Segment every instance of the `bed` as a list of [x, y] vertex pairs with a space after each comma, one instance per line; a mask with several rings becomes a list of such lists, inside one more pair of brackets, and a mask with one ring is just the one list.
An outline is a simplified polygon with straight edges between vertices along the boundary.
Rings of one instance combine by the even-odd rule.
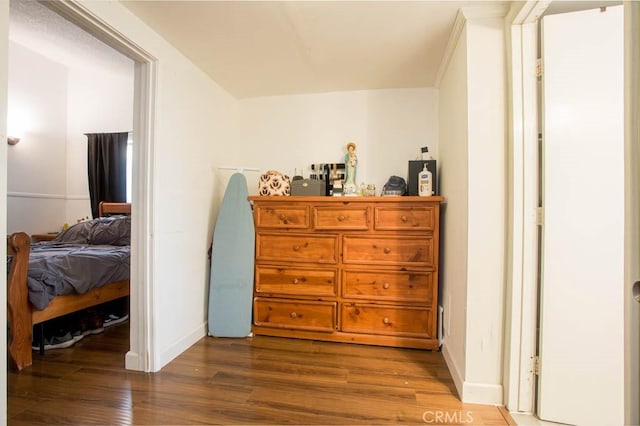
[[127, 203], [104, 203], [100, 204], [100, 218], [76, 224], [59, 234], [51, 241], [32, 244], [29, 236], [23, 232], [14, 233], [7, 238], [7, 304], [9, 331], [8, 354], [10, 366], [19, 371], [32, 364], [32, 342], [33, 326], [55, 318], [127, 296], [130, 290], [129, 270], [130, 248], [130, 219], [131, 205]]

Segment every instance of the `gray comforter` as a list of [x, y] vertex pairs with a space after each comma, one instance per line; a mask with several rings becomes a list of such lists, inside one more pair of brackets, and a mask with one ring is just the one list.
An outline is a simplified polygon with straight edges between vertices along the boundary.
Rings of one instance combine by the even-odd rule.
[[82, 294], [94, 288], [100, 287], [111, 282], [129, 279], [130, 273], [130, 217], [112, 217], [96, 219], [75, 225], [63, 232], [53, 241], [34, 244], [31, 247], [27, 280], [30, 301], [37, 310], [44, 310], [55, 296], [77, 293]]
[[58, 243], [32, 244], [27, 278], [29, 291], [29, 300], [37, 310], [45, 309], [51, 300], [57, 295], [78, 293], [82, 294], [94, 288], [99, 287], [111, 282], [128, 279], [130, 275], [130, 246], [84, 245]]

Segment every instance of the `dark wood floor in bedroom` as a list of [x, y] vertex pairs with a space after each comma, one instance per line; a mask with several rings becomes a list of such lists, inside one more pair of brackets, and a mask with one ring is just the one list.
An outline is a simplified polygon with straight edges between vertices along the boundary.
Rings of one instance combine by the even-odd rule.
[[8, 425], [59, 424], [152, 424], [156, 425], [215, 424], [369, 424], [464, 424], [501, 425], [514, 424], [504, 408], [462, 403], [457, 398], [452, 380], [440, 352], [262, 337], [239, 339], [204, 338], [159, 372], [148, 374], [124, 370], [123, 355], [128, 347], [128, 323], [110, 327], [102, 334], [90, 336], [70, 348], [51, 350], [42, 357], [34, 352], [34, 365], [20, 373], [8, 372]]

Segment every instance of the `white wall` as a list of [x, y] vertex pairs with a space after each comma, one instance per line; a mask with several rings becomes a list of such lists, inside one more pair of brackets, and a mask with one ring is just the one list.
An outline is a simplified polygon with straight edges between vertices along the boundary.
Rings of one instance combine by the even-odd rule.
[[504, 22], [502, 18], [475, 19], [467, 22], [469, 122], [468, 127], [468, 172], [469, 182], [468, 215], [468, 253], [466, 367], [464, 400], [469, 402], [502, 403], [502, 379], [501, 375], [502, 353], [505, 274], [506, 178], [506, 62], [504, 40]]
[[59, 231], [65, 223], [73, 224], [79, 219], [91, 216], [87, 175], [87, 139], [84, 133], [131, 131], [133, 115], [133, 60], [129, 72], [100, 69], [75, 63], [67, 65], [60, 63], [16, 42], [11, 42], [9, 62], [10, 71], [9, 86], [9, 121], [15, 118], [26, 133], [19, 144], [10, 147], [8, 168], [8, 232], [24, 231], [30, 234]]
[[84, 217], [91, 217], [87, 172], [87, 138], [84, 133], [131, 132], [133, 124], [133, 88], [134, 64], [131, 60], [131, 67], [128, 72], [124, 70], [113, 71], [81, 66], [70, 66], [68, 73], [67, 153], [66, 160], [67, 169], [66, 190], [67, 199], [66, 206], [66, 221], [71, 224]]
[[14, 126], [24, 133], [19, 144], [9, 147], [7, 163], [8, 185], [8, 232], [24, 231], [30, 234], [60, 230], [65, 221], [67, 89], [68, 72], [65, 67], [42, 56], [14, 42], [9, 43], [9, 65], [8, 118], [9, 131]]
[[[155, 226], [156, 232], [154, 248], [156, 255], [154, 266], [156, 305], [154, 327], [163, 332], [156, 335], [160, 354], [159, 365], [164, 365], [204, 335], [207, 315], [206, 306], [208, 299], [209, 269], [207, 252], [212, 236], [213, 195], [217, 189], [213, 164], [227, 145], [236, 145], [236, 101], [171, 48], [158, 52], [165, 58], [159, 60], [161, 69], [159, 81], [159, 98], [156, 133], [154, 144], [155, 155], [154, 172]], [[182, 80], [182, 84], [176, 85], [175, 80]]]
[[440, 278], [441, 302], [444, 309], [444, 343], [443, 352], [459, 393], [461, 393], [465, 375], [465, 354], [467, 290], [468, 186], [468, 141], [467, 46], [466, 28], [463, 28], [450, 61], [439, 88], [439, 123], [440, 139], [439, 148], [441, 161], [440, 170], [440, 181], [441, 193], [446, 199], [443, 209], [442, 219], [444, 231], [442, 241]]
[[357, 182], [374, 183], [379, 193], [389, 176], [397, 175], [407, 179], [409, 161], [420, 157], [420, 147], [428, 145], [435, 159], [438, 153], [437, 89], [411, 89], [356, 91], [265, 97], [240, 100], [241, 122], [241, 143], [229, 149], [220, 160], [244, 166], [257, 167], [263, 170], [274, 169], [293, 175], [294, 168], [304, 168], [304, 176], [309, 177], [311, 163], [344, 162], [347, 141], [356, 142], [358, 159]]
[[502, 404], [502, 379], [501, 375], [503, 330], [504, 288], [506, 165], [506, 91], [503, 18], [480, 18], [466, 19], [450, 61], [440, 85], [440, 113], [441, 191], [446, 198], [442, 282], [445, 331], [444, 354], [462, 401], [469, 402]]
[[207, 253], [212, 234], [213, 195], [216, 191], [215, 167], [224, 152], [238, 143], [237, 101], [221, 88], [173, 47], [120, 4], [116, 2], [80, 1], [83, 6], [123, 36], [156, 58], [157, 76], [155, 99], [155, 125], [152, 131], [153, 152], [151, 158], [152, 184], [150, 197], [153, 201], [150, 243], [152, 256], [149, 274], [153, 279], [150, 301], [150, 332], [154, 337], [154, 346], [151, 351], [150, 368], [156, 371], [205, 335], [207, 292], [209, 279]]

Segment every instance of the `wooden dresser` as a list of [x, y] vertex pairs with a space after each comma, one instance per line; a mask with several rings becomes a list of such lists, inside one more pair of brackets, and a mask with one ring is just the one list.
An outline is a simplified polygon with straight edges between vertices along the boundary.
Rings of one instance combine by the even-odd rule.
[[251, 198], [256, 228], [255, 271], [253, 326], [253, 334], [391, 346], [433, 349], [438, 349], [437, 328], [439, 217], [441, 197], [352, 197], [260, 196]]

